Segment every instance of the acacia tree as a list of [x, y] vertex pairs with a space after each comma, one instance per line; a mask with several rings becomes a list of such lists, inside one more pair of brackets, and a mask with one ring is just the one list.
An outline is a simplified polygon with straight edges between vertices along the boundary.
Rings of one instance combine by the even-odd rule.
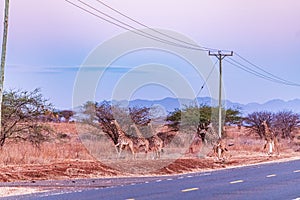
[[83, 120], [84, 122], [89, 124], [94, 127], [99, 128], [110, 137], [115, 144], [117, 144], [118, 134], [115, 125], [111, 124], [112, 120], [116, 119], [121, 126], [124, 131], [130, 134], [134, 134], [133, 133], [130, 128], [130, 125], [134, 123], [139, 126], [143, 126], [147, 125], [150, 121], [150, 108], [146, 107], [132, 107], [128, 109], [115, 105], [111, 105], [111, 103], [107, 101], [99, 102], [87, 102], [83, 107], [83, 112], [85, 116]]
[[[201, 105], [199, 106], [187, 106], [182, 109], [183, 110], [177, 109], [176, 109], [168, 115], [167, 119], [166, 119], [169, 125], [174, 128], [179, 129], [179, 127], [183, 130], [187, 129], [195, 131], [202, 124], [209, 124], [211, 121], [216, 127], [218, 124], [218, 118], [217, 114], [218, 108], [205, 105]], [[225, 113], [224, 118], [223, 116], [224, 123], [229, 124], [239, 124], [241, 120], [240, 113], [240, 111], [236, 109], [226, 109], [228, 110], [223, 109], [221, 113]]]
[[82, 121], [96, 128], [99, 128], [104, 132], [113, 140], [114, 144], [118, 144], [118, 138], [117, 131], [113, 125], [110, 122], [114, 119], [112, 110], [112, 106], [106, 101], [101, 102], [103, 103], [91, 102], [87, 102], [83, 107], [83, 113], [85, 116], [83, 120], [82, 118]]
[[2, 113], [2, 127], [0, 135], [0, 146], [2, 147], [7, 140], [21, 141], [19, 140], [28, 141], [37, 146], [48, 138], [48, 134], [52, 131], [49, 127], [40, 122], [39, 117], [44, 114], [45, 111], [51, 109], [51, 105], [48, 100], [44, 99], [39, 89], [34, 89], [36, 90], [29, 92], [30, 91], [12, 90], [3, 92]]
[[274, 133], [276, 135], [281, 135], [281, 137], [285, 138], [289, 138], [291, 137], [291, 133], [300, 123], [300, 115], [296, 114], [291, 111], [281, 111], [277, 113], [274, 113], [266, 111], [263, 111], [259, 112], [254, 112], [248, 115], [244, 120], [244, 122], [248, 127], [252, 133], [256, 133], [261, 137], [259, 138], [263, 138], [265, 137], [265, 133], [264, 128], [262, 124], [263, 121], [266, 121], [268, 125]]
[[293, 130], [295, 130], [296, 127], [299, 126], [300, 122], [300, 115], [298, 114], [296, 114], [291, 111], [281, 111], [275, 114], [274, 115], [273, 125], [275, 130], [280, 134], [282, 138], [291, 138], [291, 134]]
[[167, 116], [166, 120], [169, 125], [177, 130], [181, 129], [182, 130], [189, 129], [196, 130], [200, 122], [201, 123], [206, 123], [210, 120], [211, 116], [211, 108], [207, 106], [203, 106], [199, 107], [195, 106], [186, 106], [182, 109], [176, 109]]
[[244, 120], [245, 125], [248, 127], [251, 133], [256, 133], [258, 134], [260, 138], [264, 138], [265, 136], [264, 126], [262, 125], [263, 121], [266, 121], [269, 127], [271, 127], [272, 121], [274, 116], [271, 112], [267, 111], [262, 111], [260, 112], [254, 112], [250, 114], [247, 115]]
[[130, 117], [133, 122], [134, 123], [138, 125], [144, 126], [150, 123], [151, 119], [151, 113], [150, 115], [151, 108], [147, 107], [138, 107], [137, 106], [129, 108], [129, 113]]

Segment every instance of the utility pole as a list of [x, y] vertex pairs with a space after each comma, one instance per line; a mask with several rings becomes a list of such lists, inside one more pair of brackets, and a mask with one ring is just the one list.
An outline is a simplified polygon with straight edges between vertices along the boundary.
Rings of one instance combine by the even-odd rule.
[[218, 53], [211, 53], [209, 50], [209, 56], [216, 56], [219, 61], [219, 94], [219, 107], [218, 105], [219, 110], [218, 115], [219, 115], [218, 122], [219, 120], [218, 129], [218, 134], [220, 139], [222, 136], [222, 60], [227, 56], [233, 56], [233, 51], [230, 51], [232, 52], [226, 54], [219, 50]]
[[2, 47], [1, 59], [0, 84], [0, 133], [1, 135], [2, 127], [2, 102], [3, 98], [4, 80], [4, 71], [5, 67], [6, 49], [7, 43], [8, 25], [9, 5], [9, 0], [5, 0], [5, 4], [4, 19], [4, 23]]

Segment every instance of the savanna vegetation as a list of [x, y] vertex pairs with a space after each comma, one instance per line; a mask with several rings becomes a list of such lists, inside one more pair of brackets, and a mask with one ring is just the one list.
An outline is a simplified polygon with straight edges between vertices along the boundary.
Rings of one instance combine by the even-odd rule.
[[[132, 126], [134, 123], [144, 138], [149, 139], [155, 134], [163, 141], [164, 149], [162, 160], [157, 163], [167, 159], [176, 159], [181, 157], [206, 158], [211, 155], [213, 145], [219, 138], [216, 132], [218, 125], [218, 108], [207, 105], [187, 105], [181, 109], [176, 109], [165, 116], [160, 116], [159, 110], [154, 107], [140, 106], [123, 107], [107, 101], [97, 102], [87, 102], [82, 106], [80, 111], [75, 112], [71, 110], [58, 110], [42, 95], [40, 89], [31, 91], [11, 90], [4, 92], [2, 116], [2, 129], [0, 135], [1, 154], [0, 163], [5, 164], [49, 164], [55, 162], [68, 162], [72, 160], [91, 160], [100, 159], [116, 160], [116, 153], [115, 146], [118, 142], [118, 133], [112, 121], [117, 120], [125, 134], [130, 138], [136, 138], [140, 137]], [[254, 112], [244, 116], [239, 109], [222, 109], [224, 127], [222, 137], [232, 146], [228, 149], [230, 153], [238, 152], [234, 158], [239, 159], [240, 155], [244, 162], [253, 155], [260, 156], [263, 152], [265, 133], [261, 122], [266, 121], [272, 131], [280, 140], [281, 148], [290, 155], [300, 149], [294, 141], [299, 133], [300, 118], [299, 114], [288, 111], [273, 113], [266, 111]], [[137, 158], [146, 162], [143, 149], [134, 149], [139, 154]], [[212, 130], [212, 135], [203, 136], [201, 130]], [[204, 158], [203, 162], [209, 162], [208, 160]], [[146, 161], [149, 165], [153, 161]]]

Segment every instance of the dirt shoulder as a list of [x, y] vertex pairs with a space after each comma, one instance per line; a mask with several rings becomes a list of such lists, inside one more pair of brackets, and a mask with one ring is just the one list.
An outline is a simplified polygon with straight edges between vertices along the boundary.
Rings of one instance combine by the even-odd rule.
[[[72, 160], [44, 165], [20, 165], [0, 166], [0, 179], [2, 183], [0, 183], [0, 197], [11, 196], [23, 194], [27, 194], [48, 191], [60, 188], [68, 189], [80, 187], [80, 181], [92, 179], [90, 185], [86, 183], [81, 185], [88, 185], [92, 187], [105, 187], [115, 185], [129, 184], [132, 181], [136, 181], [133, 179], [124, 179], [127, 177], [139, 177], [152, 178], [170, 175], [176, 175], [185, 173], [200, 172], [204, 172], [239, 167], [243, 166], [254, 165], [271, 162], [283, 162], [291, 160], [300, 159], [300, 156], [296, 154], [285, 154], [278, 156], [272, 156], [260, 155], [259, 154], [246, 157], [244, 155], [232, 157], [231, 159], [225, 162], [217, 162], [212, 158], [201, 158], [185, 157], [178, 159], [171, 163], [155, 171], [147, 173], [136, 173], [128, 174], [95, 161], [86, 161]], [[123, 163], [126, 167], [139, 168], [146, 164], [152, 163], [154, 165], [163, 164], [171, 161], [167, 159], [162, 159], [160, 160], [149, 160], [129, 161], [127, 160], [119, 161], [119, 163]], [[110, 180], [108, 182], [108, 178], [114, 178], [119, 181], [114, 182]]]
[[[65, 187], [70, 190], [73, 187], [78, 187], [78, 180], [83, 180], [82, 185], [88, 185], [96, 187], [104, 187], [121, 184], [128, 184], [135, 179], [131, 177], [140, 177], [151, 179], [158, 177], [196, 172], [204, 172], [270, 162], [280, 162], [297, 159], [300, 159], [300, 146], [284, 141], [280, 141], [280, 156], [276, 155], [268, 156], [263, 150], [264, 141], [254, 136], [246, 135], [246, 131], [232, 128], [227, 136], [227, 143], [235, 145], [228, 147], [228, 159], [224, 162], [216, 161], [214, 157], [207, 156], [210, 150], [204, 151], [201, 144], [193, 149], [193, 153], [177, 153], [179, 149], [173, 148], [166, 148], [164, 153], [160, 159], [145, 159], [143, 152], [139, 154], [137, 160], [132, 160], [131, 157], [116, 159], [115, 151], [110, 141], [102, 140], [100, 142], [91, 137], [84, 146], [78, 135], [77, 130], [74, 124], [52, 124], [57, 130], [57, 139], [44, 144], [39, 150], [26, 143], [21, 144], [9, 143], [1, 150], [0, 165], [0, 197], [51, 190]], [[96, 160], [91, 154], [93, 147], [98, 152], [100, 156], [106, 156], [106, 160]], [[108, 158], [107, 155], [113, 155]], [[85, 183], [84, 180], [90, 180]], [[108, 149], [112, 149], [111, 153]], [[125, 177], [130, 177], [130, 180]]]
[[[122, 160], [114, 162], [114, 168], [106, 165], [98, 161], [90, 160], [68, 160], [60, 162], [56, 162], [49, 164], [34, 164], [14, 165], [0, 166], [0, 182], [4, 183], [7, 182], [32, 181], [32, 182], [40, 180], [58, 180], [75, 179], [94, 178], [117, 177], [140, 176], [151, 176], [172, 175], [184, 173], [208, 171], [212, 170], [230, 168], [239, 166], [243, 166], [268, 162], [276, 162], [296, 159], [300, 159], [300, 153], [285, 153], [278, 156], [269, 156], [259, 153], [256, 155], [251, 155], [247, 156], [243, 155], [237, 155], [224, 162], [215, 161], [215, 159], [211, 157], [206, 158], [184, 157], [174, 160], [170, 159], [146, 160]], [[154, 171], [143, 170], [143, 166], [151, 167], [152, 164]], [[122, 169], [127, 167], [127, 171]], [[156, 168], [160, 165], [159, 169]]]

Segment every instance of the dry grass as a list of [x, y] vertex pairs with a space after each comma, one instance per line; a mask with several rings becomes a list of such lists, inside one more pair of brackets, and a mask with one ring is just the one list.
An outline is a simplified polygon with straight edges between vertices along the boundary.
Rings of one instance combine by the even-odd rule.
[[[71, 160], [95, 160], [106, 161], [117, 160], [117, 155], [115, 147], [112, 141], [105, 134], [90, 126], [80, 124], [64, 123], [50, 123], [50, 126], [54, 129], [55, 133], [52, 140], [44, 143], [38, 148], [26, 142], [21, 142], [17, 143], [9, 142], [0, 150], [0, 165], [33, 164], [48, 164], [53, 162]], [[255, 135], [249, 135], [244, 128], [240, 129], [236, 127], [228, 127], [226, 134], [227, 135], [226, 140], [228, 145], [231, 146], [227, 148], [232, 152], [240, 154], [264, 154], [263, 149], [264, 141]], [[162, 158], [169, 159], [175, 159], [184, 156], [188, 151], [193, 139], [193, 135], [181, 134], [177, 134], [172, 141], [164, 147], [164, 151], [162, 154]], [[281, 152], [290, 152], [300, 147], [285, 140], [280, 140], [280, 148]], [[211, 150], [200, 145], [197, 156], [201, 157], [205, 157], [207, 153]], [[126, 148], [122, 153], [122, 158], [130, 159], [132, 155]], [[137, 159], [146, 159], [146, 154], [142, 151], [137, 154]], [[152, 152], [149, 152], [147, 158], [153, 158]], [[299, 131], [298, 129], [295, 133], [296, 135]]]
[[20, 142], [16, 143], [11, 141], [9, 141], [4, 145], [0, 151], [0, 164], [4, 165], [27, 164], [48, 164], [52, 162], [62, 161], [67, 160], [81, 159], [83, 160], [92, 159], [85, 147], [81, 142], [77, 134], [76, 128], [75, 124], [56, 124], [54, 123], [49, 125], [54, 129], [54, 133], [51, 140], [42, 144], [38, 147], [34, 146], [30, 143], [26, 142]]

